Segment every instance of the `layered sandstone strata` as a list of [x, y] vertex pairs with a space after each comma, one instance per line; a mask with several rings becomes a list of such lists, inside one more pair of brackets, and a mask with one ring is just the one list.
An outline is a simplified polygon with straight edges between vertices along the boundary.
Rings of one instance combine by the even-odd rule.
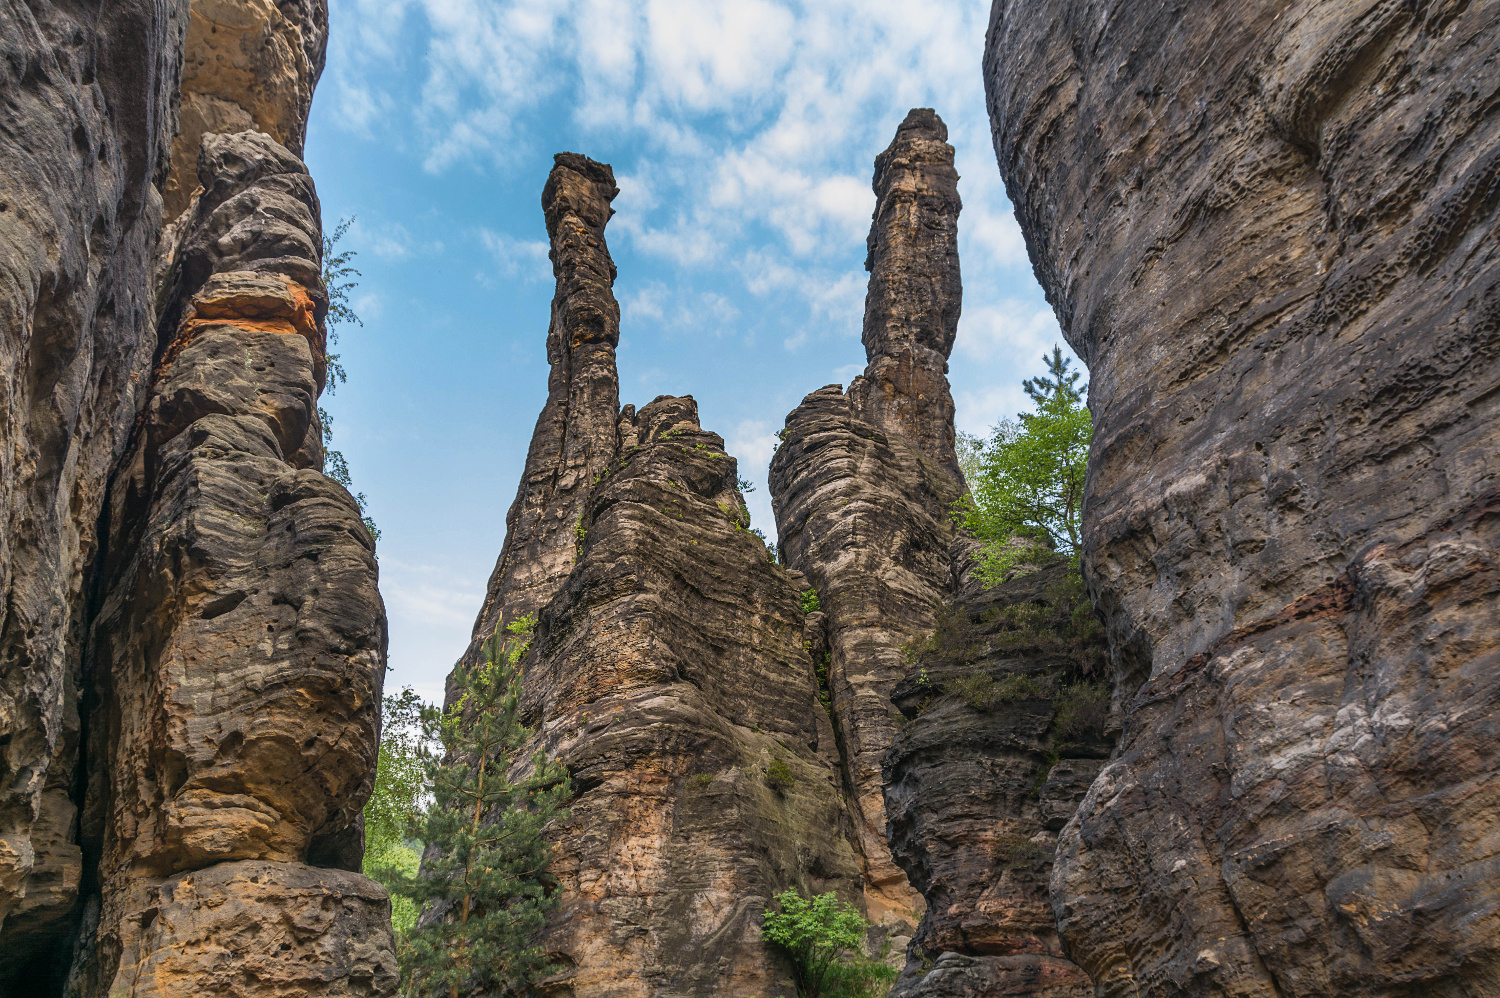
[[323, 69], [328, 32], [327, 0], [191, 0], [180, 86], [180, 125], [172, 146], [172, 164], [163, 192], [167, 221], [175, 220], [187, 207], [197, 187], [196, 158], [203, 134], [254, 130], [266, 134], [300, 157], [314, 90]]
[[893, 693], [905, 721], [883, 762], [891, 852], [928, 904], [893, 996], [936, 998], [1090, 998], [1093, 982], [1062, 952], [1047, 892], [1057, 836], [1110, 753], [1114, 734], [1103, 670], [1103, 634], [1087, 616], [1078, 621], [1067, 568], [1060, 563], [989, 590], [969, 589], [939, 618], [937, 629], [916, 648], [910, 669]]
[[320, 230], [317, 198], [302, 163], [264, 134], [206, 135], [198, 164], [203, 189], [180, 235], [162, 331], [171, 328], [132, 447], [111, 484], [109, 528], [87, 661], [91, 685], [82, 834], [86, 856], [98, 863], [99, 895], [91, 900], [72, 987], [82, 998], [119, 992], [188, 995], [209, 987], [235, 995], [275, 994], [295, 982], [329, 994], [391, 994], [396, 978], [384, 889], [357, 874], [363, 843], [358, 815], [372, 784], [387, 635], [371, 538], [349, 493], [322, 475], [315, 402], [321, 386], [326, 302], [318, 271]]
[[1096, 431], [1085, 510], [1085, 565], [1107, 621], [1125, 725], [1119, 749], [1062, 835], [1051, 895], [1068, 951], [1110, 995], [1477, 995], [1500, 991], [1500, 862], [1496, 850], [1497, 740], [1497, 446], [1500, 442], [1500, 119], [1494, 114], [1500, 4], [1459, 0], [1418, 4], [1349, 0], [1164, 5], [997, 1], [984, 66], [998, 157], [1037, 269], [1069, 340], [1089, 366]]
[[858, 869], [838, 780], [833, 732], [818, 702], [813, 662], [805, 648], [799, 586], [748, 530], [735, 464], [718, 436], [701, 430], [692, 398], [659, 398], [640, 410], [619, 407], [614, 352], [620, 332], [604, 229], [616, 190], [610, 168], [574, 154], [561, 154], [543, 191], [543, 205], [557, 285], [548, 339], [549, 389], [475, 636], [479, 641], [501, 623], [535, 613], [537, 630], [524, 665], [524, 711], [539, 730], [534, 743], [567, 764], [577, 792], [569, 818], [553, 831], [561, 899], [543, 940], [563, 970], [547, 987], [559, 994], [640, 996], [786, 993], [791, 986], [783, 962], [759, 937], [759, 917], [773, 894], [788, 887], [858, 898]]
[[83, 10], [77, 4], [43, 1], [0, 6], [0, 35], [7, 55], [0, 63], [0, 263], [0, 548], [0, 990], [16, 979], [50, 983], [67, 969], [66, 941], [84, 867], [76, 835], [77, 800], [72, 794], [78, 756], [81, 649], [86, 622], [85, 596], [109, 469], [121, 454], [148, 382], [155, 342], [150, 282], [161, 219], [160, 183], [167, 166], [187, 4], [152, 0], [121, 0]]
[[789, 415], [769, 475], [782, 555], [815, 587], [826, 619], [829, 689], [849, 793], [854, 803], [870, 913], [904, 943], [920, 918], [923, 902], [889, 854], [880, 760], [895, 737], [900, 715], [890, 702], [891, 691], [906, 671], [902, 648], [923, 638], [935, 625], [937, 612], [953, 591], [956, 536], [949, 510], [964, 490], [954, 454], [953, 405], [945, 376], [962, 303], [957, 254], [958, 179], [943, 123], [931, 110], [916, 109], [906, 117], [890, 147], [877, 158], [874, 181], [877, 202], [869, 242], [870, 283], [863, 331], [869, 365], [844, 393], [837, 385], [814, 391]]

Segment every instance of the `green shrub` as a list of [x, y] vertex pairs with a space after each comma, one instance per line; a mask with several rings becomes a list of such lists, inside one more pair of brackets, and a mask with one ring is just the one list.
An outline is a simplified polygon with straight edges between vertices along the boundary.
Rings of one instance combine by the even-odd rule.
[[986, 711], [1000, 705], [1047, 698], [1052, 695], [1055, 687], [1051, 679], [1019, 674], [1007, 675], [997, 683], [988, 673], [978, 673], [947, 683], [945, 692], [958, 694], [968, 706], [975, 710]]
[[785, 796], [794, 788], [796, 780], [793, 772], [784, 760], [780, 758], [774, 758], [767, 767], [765, 774], [765, 783], [780, 796]]
[[808, 589], [801, 594], [801, 607], [804, 614], [810, 614], [815, 612], [819, 612], [821, 608], [817, 592], [813, 589]]
[[780, 911], [767, 910], [763, 916], [763, 937], [790, 956], [798, 998], [876, 998], [885, 995], [898, 973], [880, 958], [864, 956], [865, 938], [869, 927], [865, 918], [853, 905], [842, 902], [831, 892], [808, 899], [790, 887], [774, 898]]
[[1104, 684], [1090, 681], [1081, 681], [1064, 687], [1054, 701], [1054, 735], [1057, 739], [1082, 738], [1102, 734], [1108, 719], [1110, 700], [1109, 690]]

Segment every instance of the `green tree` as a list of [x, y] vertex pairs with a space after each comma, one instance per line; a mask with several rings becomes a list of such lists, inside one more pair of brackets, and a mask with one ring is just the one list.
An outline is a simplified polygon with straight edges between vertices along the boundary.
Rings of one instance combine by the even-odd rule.
[[1061, 557], [1077, 561], [1080, 547], [1080, 524], [1085, 473], [1092, 432], [1091, 418], [1084, 401], [1087, 387], [1077, 385], [1081, 374], [1070, 370], [1070, 363], [1055, 346], [1045, 375], [1022, 383], [1035, 408], [997, 426], [989, 442], [965, 448], [969, 493], [958, 508], [963, 526], [985, 544], [979, 573], [988, 585], [998, 584], [1022, 566]]
[[805, 899], [796, 889], [789, 888], [774, 897], [780, 911], [767, 910], [763, 916], [763, 936], [786, 952], [792, 964], [798, 998], [876, 998], [885, 994], [898, 973], [881, 959], [864, 956], [864, 947], [869, 924], [856, 907], [841, 901], [832, 892]]
[[[340, 221], [331, 234], [324, 233], [322, 247], [322, 277], [329, 300], [329, 307], [325, 322], [330, 347], [338, 342], [338, 324], [364, 325], [351, 306], [350, 294], [359, 282], [352, 279], [363, 275], [351, 264], [358, 251], [350, 249], [336, 250], [339, 243], [355, 220], [352, 216]], [[328, 477], [344, 486], [354, 496], [364, 522], [373, 539], [379, 540], [381, 532], [367, 512], [367, 501], [364, 492], [355, 493], [347, 462], [341, 451], [332, 449], [333, 423], [331, 416], [321, 404], [318, 408], [325, 450], [325, 465]], [[325, 350], [328, 395], [335, 395], [338, 384], [347, 383], [347, 375], [338, 354]]]
[[[420, 844], [407, 835], [429, 792], [427, 777], [438, 714], [437, 708], [423, 702], [409, 686], [398, 695], [386, 695], [383, 702], [381, 736], [374, 789], [363, 810], [366, 840], [363, 873], [391, 888], [395, 886], [387, 872], [393, 869], [406, 876], [416, 875], [420, 861]], [[418, 910], [410, 898], [392, 894], [392, 922], [398, 936], [402, 936], [415, 925]]]
[[425, 915], [397, 944], [406, 993], [426, 995], [445, 990], [454, 998], [477, 989], [519, 988], [552, 969], [535, 939], [556, 899], [556, 883], [544, 872], [553, 851], [544, 834], [550, 822], [567, 814], [562, 808], [572, 789], [564, 766], [538, 752], [531, 754], [524, 776], [511, 778], [520, 751], [531, 732], [516, 719], [522, 685], [519, 663], [529, 645], [534, 619], [527, 615], [488, 639], [476, 664], [455, 671], [456, 701], [443, 715], [439, 732], [445, 755], [429, 768], [434, 802], [408, 826], [408, 835], [424, 843], [427, 851], [420, 874], [412, 876], [386, 870], [397, 891]]

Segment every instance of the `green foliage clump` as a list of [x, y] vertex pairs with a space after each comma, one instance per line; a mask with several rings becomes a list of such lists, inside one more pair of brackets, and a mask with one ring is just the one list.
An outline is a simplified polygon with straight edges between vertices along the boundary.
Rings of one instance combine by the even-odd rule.
[[796, 780], [795, 775], [785, 761], [780, 758], [773, 758], [767, 767], [765, 774], [765, 783], [780, 796], [786, 796], [794, 788]]
[[1053, 732], [1056, 739], [1081, 738], [1101, 734], [1106, 726], [1109, 714], [1110, 698], [1108, 687], [1101, 683], [1085, 680], [1062, 687], [1054, 701], [1054, 712]]
[[810, 614], [821, 610], [818, 594], [815, 589], [809, 589], [802, 592], [800, 599], [802, 611], [806, 614]]
[[985, 584], [995, 586], [1025, 569], [1060, 557], [1078, 561], [1081, 511], [1086, 466], [1093, 426], [1084, 399], [1088, 387], [1077, 384], [1081, 374], [1069, 370], [1070, 363], [1055, 346], [1046, 375], [1022, 383], [1036, 410], [998, 424], [987, 444], [967, 436], [960, 444], [960, 460], [971, 490], [956, 509], [964, 527], [985, 544], [979, 572]]
[[445, 756], [428, 767], [434, 801], [408, 825], [408, 835], [426, 844], [428, 854], [419, 875], [404, 875], [395, 870], [382, 871], [398, 892], [426, 916], [397, 943], [405, 994], [519, 989], [553, 969], [535, 938], [556, 901], [556, 883], [545, 872], [553, 850], [544, 835], [549, 823], [567, 814], [562, 808], [572, 789], [564, 766], [538, 752], [529, 758], [525, 776], [512, 780], [511, 769], [531, 732], [516, 719], [522, 686], [519, 664], [529, 645], [534, 619], [528, 615], [497, 631], [483, 646], [479, 662], [455, 671], [456, 702], [442, 715], [439, 732]]
[[[325, 319], [329, 347], [338, 342], [338, 324], [364, 325], [353, 309], [349, 299], [350, 293], [359, 283], [351, 278], [362, 276], [351, 264], [358, 251], [350, 249], [336, 251], [337, 245], [356, 219], [352, 218], [341, 219], [331, 234], [325, 233], [322, 238], [321, 276], [330, 303]], [[352, 495], [359, 509], [363, 521], [374, 540], [380, 540], [381, 532], [367, 512], [367, 501], [364, 492], [354, 492], [347, 461], [340, 451], [332, 449], [332, 416], [320, 405], [317, 411], [322, 429], [327, 476], [345, 487]], [[328, 395], [336, 394], [337, 385], [347, 382], [347, 375], [338, 355], [325, 350]]]
[[1039, 678], [1022, 674], [1010, 674], [997, 682], [987, 673], [978, 673], [950, 682], [944, 691], [958, 694], [968, 706], [975, 710], [986, 711], [1000, 705], [1047, 698], [1053, 694], [1055, 688], [1051, 679], [1046, 677]]
[[864, 946], [869, 924], [856, 907], [841, 901], [832, 892], [805, 899], [797, 890], [789, 888], [774, 897], [780, 911], [767, 910], [763, 916], [763, 934], [768, 941], [781, 949], [790, 957], [798, 998], [876, 998], [885, 994], [898, 974], [881, 959], [864, 956]]
[[[419, 869], [421, 843], [408, 837], [408, 829], [420, 811], [429, 789], [427, 775], [438, 718], [438, 709], [422, 701], [409, 686], [398, 695], [386, 695], [383, 702], [382, 723], [374, 788], [363, 810], [366, 846], [362, 872], [391, 888], [393, 884], [385, 871], [395, 870], [403, 877], [414, 876]], [[398, 937], [404, 936], [415, 924], [418, 912], [410, 898], [392, 894], [392, 922]]]

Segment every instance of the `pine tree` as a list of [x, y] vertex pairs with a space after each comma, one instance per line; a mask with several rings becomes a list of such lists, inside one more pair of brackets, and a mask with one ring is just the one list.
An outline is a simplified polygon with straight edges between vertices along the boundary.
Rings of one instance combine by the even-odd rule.
[[410, 835], [426, 844], [427, 855], [417, 877], [395, 875], [396, 890], [425, 912], [420, 922], [397, 944], [405, 994], [427, 996], [447, 992], [451, 998], [479, 991], [517, 989], [552, 969], [535, 939], [556, 900], [556, 885], [545, 872], [552, 850], [544, 834], [549, 823], [567, 814], [561, 807], [572, 791], [565, 767], [537, 752], [530, 757], [525, 776], [510, 778], [517, 755], [531, 732], [516, 719], [522, 685], [519, 664], [529, 645], [534, 619], [527, 615], [486, 641], [478, 664], [456, 671], [457, 700], [442, 718], [441, 738], [446, 754], [432, 766], [433, 803], [411, 823]]

